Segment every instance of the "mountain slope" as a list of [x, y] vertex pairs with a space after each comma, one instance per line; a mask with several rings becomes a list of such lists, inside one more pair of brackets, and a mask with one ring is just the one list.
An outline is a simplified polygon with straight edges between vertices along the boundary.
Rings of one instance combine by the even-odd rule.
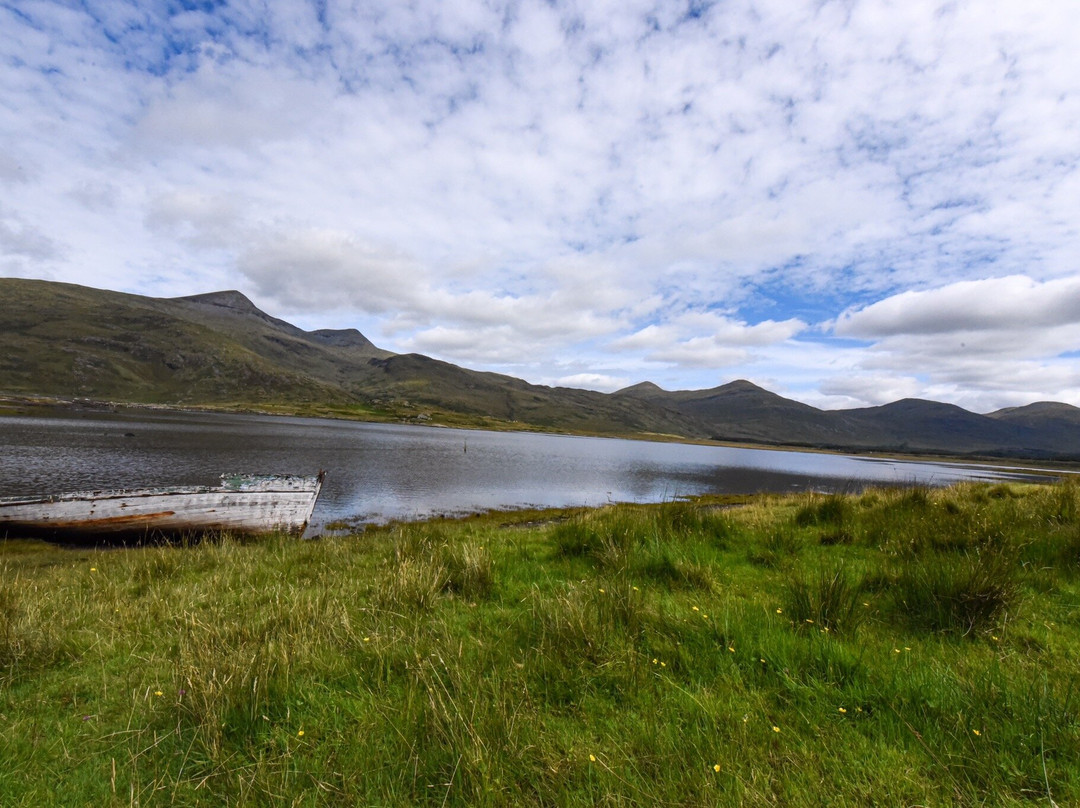
[[989, 417], [1008, 423], [1043, 430], [1058, 430], [1066, 435], [1071, 430], [1080, 429], [1080, 408], [1063, 403], [1043, 401], [1020, 407], [1007, 408], [989, 414]]
[[185, 317], [185, 304], [48, 282], [0, 279], [0, 336], [5, 348], [0, 360], [0, 389], [10, 392], [112, 399], [135, 402], [181, 404], [243, 402], [275, 397], [293, 404], [319, 400], [344, 401], [343, 394], [316, 382], [295, 367], [282, 366], [239, 340], [230, 339], [199, 316]]
[[526, 425], [605, 433], [613, 433], [613, 425], [620, 425], [622, 430], [640, 433], [661, 433], [686, 437], [704, 437], [704, 427], [694, 419], [677, 412], [640, 402], [624, 401], [598, 392], [569, 388], [555, 388], [530, 384], [519, 379], [498, 374], [468, 370], [418, 354], [405, 354], [371, 362], [371, 366], [380, 370], [382, 375], [359, 382], [354, 388], [376, 400], [392, 397], [435, 408]]
[[261, 311], [237, 290], [170, 299], [158, 299], [43, 281], [0, 278], [0, 393], [90, 398], [122, 402], [264, 408], [305, 413], [338, 413], [366, 417], [419, 417], [449, 423], [643, 436], [651, 434], [857, 451], [873, 450], [1039, 457], [1080, 458], [1080, 409], [1047, 401], [981, 416], [950, 404], [909, 399], [875, 407], [827, 412], [783, 397], [743, 380], [706, 390], [668, 392], [647, 382], [611, 394], [531, 384], [509, 376], [471, 370], [417, 354], [397, 355], [379, 348], [355, 329], [306, 331]]
[[854, 425], [859, 435], [873, 435], [874, 442], [901, 450], [912, 449], [920, 451], [953, 451], [958, 446], [963, 446], [965, 452], [989, 453], [1000, 450], [1015, 451], [1026, 449], [1044, 453], [1051, 452], [1062, 435], [1055, 438], [1040, 431], [1022, 425], [1008, 423], [968, 411], [954, 405], [915, 399], [906, 399], [881, 406], [841, 411], [849, 423]]
[[308, 332], [262, 312], [239, 292], [229, 291], [171, 299], [157, 299], [42, 281], [0, 279], [0, 339], [6, 349], [0, 359], [0, 391], [174, 405], [271, 405], [308, 411], [313, 407], [376, 409], [394, 415], [415, 415], [426, 409], [453, 413], [477, 424], [488, 419], [547, 428], [623, 434], [654, 432], [690, 437], [702, 436], [702, 427], [686, 416], [643, 403], [616, 401], [601, 393], [537, 386], [511, 377], [468, 370], [419, 355], [399, 356], [378, 348], [356, 330], [321, 330]]
[[744, 380], [738, 380], [719, 387], [705, 390], [667, 392], [649, 382], [619, 391], [614, 396], [635, 398], [682, 412], [708, 425], [710, 436], [724, 440], [803, 445], [831, 445], [843, 441], [845, 434], [841, 425], [831, 414], [802, 403], [787, 399]]
[[1080, 409], [1061, 404], [1048, 403], [986, 415], [976, 414], [953, 405], [911, 398], [877, 407], [825, 411], [778, 396], [747, 381], [738, 381], [708, 390], [667, 392], [648, 382], [616, 392], [616, 396], [634, 398], [676, 410], [704, 422], [715, 439], [859, 451], [869, 450], [1041, 457], [1080, 457]]

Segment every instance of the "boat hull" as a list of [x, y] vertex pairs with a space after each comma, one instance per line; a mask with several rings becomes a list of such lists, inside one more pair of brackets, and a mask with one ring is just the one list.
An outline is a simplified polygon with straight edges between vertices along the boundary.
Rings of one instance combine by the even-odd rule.
[[285, 475], [223, 475], [220, 487], [185, 487], [107, 491], [77, 492], [50, 497], [0, 500], [0, 534], [83, 540], [116, 540], [190, 536], [214, 532], [245, 534], [279, 532], [300, 535], [306, 527], [320, 492], [323, 478], [322, 474], [315, 476]]

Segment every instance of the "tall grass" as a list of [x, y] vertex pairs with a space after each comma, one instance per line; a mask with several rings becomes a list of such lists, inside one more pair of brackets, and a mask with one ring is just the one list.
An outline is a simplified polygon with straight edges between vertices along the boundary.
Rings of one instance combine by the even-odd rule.
[[1070, 488], [973, 485], [941, 490], [872, 491], [856, 496], [764, 498], [725, 512], [693, 502], [613, 507], [510, 529], [504, 516], [391, 527], [356, 536], [301, 543], [275, 536], [250, 544], [224, 538], [184, 548], [64, 551], [30, 543], [0, 543], [0, 805], [54, 804], [299, 805], [1004, 805], [1080, 803], [1080, 727], [1075, 669], [1080, 643], [1077, 521], [1069, 517]]
[[795, 521], [799, 526], [826, 525], [841, 527], [852, 518], [853, 505], [850, 498], [838, 493], [834, 493], [823, 496], [811, 495], [808, 502], [796, 512]]
[[1019, 590], [1017, 570], [1010, 554], [994, 549], [985, 548], [957, 553], [926, 553], [909, 557], [900, 567], [894, 592], [896, 609], [911, 625], [934, 631], [950, 631], [964, 634], [990, 628], [1016, 600]]
[[867, 616], [860, 582], [856, 581], [843, 565], [821, 569], [816, 578], [811, 578], [803, 573], [795, 573], [785, 582], [784, 599], [788, 613], [796, 627], [801, 630], [824, 631], [847, 635], [854, 635]]

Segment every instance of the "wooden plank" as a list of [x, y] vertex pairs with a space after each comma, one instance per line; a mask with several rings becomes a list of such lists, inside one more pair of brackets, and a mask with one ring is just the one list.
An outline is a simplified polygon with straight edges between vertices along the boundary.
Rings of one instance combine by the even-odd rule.
[[324, 479], [320, 476], [304, 477], [293, 475], [223, 475], [221, 488], [187, 487], [122, 491], [77, 492], [54, 497], [0, 500], [0, 528], [9, 532], [99, 535], [143, 533], [179, 534], [223, 530], [246, 533], [280, 530], [299, 534], [308, 523]]

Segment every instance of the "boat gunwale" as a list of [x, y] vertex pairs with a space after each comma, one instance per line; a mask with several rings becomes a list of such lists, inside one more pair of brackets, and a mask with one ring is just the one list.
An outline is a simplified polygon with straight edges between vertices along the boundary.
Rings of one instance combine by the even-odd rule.
[[[73, 491], [41, 496], [28, 496], [0, 497], [0, 506], [47, 504], [63, 502], [149, 497], [184, 496], [213, 493], [223, 494], [270, 493], [311, 495], [320, 493], [324, 475], [321, 471], [318, 475], [285, 475], [281, 474], [251, 475], [221, 474], [222, 483], [216, 486], [201, 485], [165, 486], [151, 488], [109, 489]], [[307, 481], [309, 485], [292, 487], [249, 489], [226, 485], [225, 480], [238, 478], [248, 480], [276, 480]]]
[[[220, 532], [251, 534], [279, 531], [302, 537], [314, 511], [325, 477], [325, 472], [321, 471], [316, 475], [279, 474], [261, 475], [243, 474], [221, 475], [222, 484], [218, 486], [185, 486], [69, 492], [48, 497], [10, 497], [0, 499], [0, 538], [9, 538], [11, 529], [28, 537], [58, 538], [75, 536], [122, 543], [129, 539], [139, 543], [154, 539]], [[226, 511], [245, 502], [273, 500], [296, 512], [293, 517], [275, 522], [250, 518], [220, 520], [216, 518], [186, 520], [177, 514], [182, 508], [149, 513], [146, 505], [135, 505], [136, 500], [167, 508], [169, 500], [197, 498], [210, 497], [220, 500]], [[68, 507], [89, 507], [89, 514], [70, 518], [44, 513], [53, 506]], [[93, 518], [94, 512], [103, 503], [105, 511], [125, 509], [132, 505], [135, 512]], [[19, 513], [28, 509], [40, 511], [37, 516]]]

